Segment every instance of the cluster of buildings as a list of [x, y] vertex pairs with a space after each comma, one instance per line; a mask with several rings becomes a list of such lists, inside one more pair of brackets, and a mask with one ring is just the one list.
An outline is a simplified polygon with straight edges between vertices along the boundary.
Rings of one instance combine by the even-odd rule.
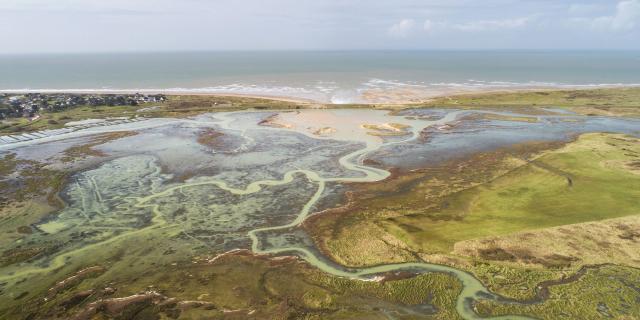
[[135, 93], [137, 94], [77, 94], [55, 93], [48, 94], [38, 93], [16, 94], [6, 94], [0, 94], [0, 120], [3, 119], [17, 117], [24, 117], [32, 119], [37, 117], [39, 112], [44, 111], [55, 112], [78, 106], [119, 106], [128, 105], [135, 106], [140, 104], [166, 101], [166, 96], [162, 94], [150, 95]]

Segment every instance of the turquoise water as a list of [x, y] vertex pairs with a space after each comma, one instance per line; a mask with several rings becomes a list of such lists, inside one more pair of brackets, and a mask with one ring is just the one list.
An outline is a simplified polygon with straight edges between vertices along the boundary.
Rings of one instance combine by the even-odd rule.
[[0, 90], [7, 91], [83, 90], [184, 91], [215, 93], [240, 93], [298, 97], [337, 102], [354, 102], [360, 100], [365, 92], [373, 90], [402, 90], [416, 96], [423, 96], [448, 90], [526, 87], [618, 85], [640, 84], [640, 51], [412, 51], [284, 52], [210, 52], [103, 54], [0, 55]]

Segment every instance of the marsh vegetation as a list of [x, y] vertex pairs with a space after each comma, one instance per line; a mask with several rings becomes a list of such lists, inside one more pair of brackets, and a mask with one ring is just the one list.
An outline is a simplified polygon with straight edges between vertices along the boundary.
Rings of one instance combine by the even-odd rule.
[[351, 318], [446, 319], [517, 315], [552, 319], [560, 315], [570, 318], [609, 316], [634, 318], [640, 315], [633, 302], [638, 300], [638, 225], [640, 122], [631, 118], [588, 116], [532, 107], [520, 113], [510, 105], [502, 110], [406, 109], [389, 114], [379, 110], [299, 110], [296, 103], [233, 98], [240, 108], [295, 109], [290, 111], [203, 112], [227, 110], [228, 104], [207, 102], [210, 97], [173, 97], [166, 105], [143, 112], [152, 119], [76, 131], [49, 138], [0, 146], [2, 246], [0, 270], [0, 316], [15, 319], [247, 319], [338, 319]]

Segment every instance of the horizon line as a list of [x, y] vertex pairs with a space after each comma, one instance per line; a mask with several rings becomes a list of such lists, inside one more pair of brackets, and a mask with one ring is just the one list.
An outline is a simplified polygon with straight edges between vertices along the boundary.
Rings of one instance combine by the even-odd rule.
[[104, 51], [67, 51], [19, 52], [0, 52], [0, 56], [16, 56], [39, 55], [80, 55], [103, 54], [161, 54], [184, 53], [258, 53], [262, 52], [266, 53], [289, 52], [333, 52], [337, 53], [342, 52], [496, 52], [500, 51], [507, 52], [640, 52], [640, 48], [636, 49], [621, 49], [613, 48], [609, 49], [595, 48], [582, 48], [568, 49], [546, 48], [469, 48], [462, 49], [449, 48], [435, 48], [431, 49], [200, 49], [178, 50], [126, 50]]

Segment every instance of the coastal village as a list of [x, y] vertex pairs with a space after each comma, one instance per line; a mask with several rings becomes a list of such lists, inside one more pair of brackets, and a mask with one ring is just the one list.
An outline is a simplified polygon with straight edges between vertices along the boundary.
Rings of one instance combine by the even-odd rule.
[[59, 93], [39, 93], [11, 94], [5, 93], [0, 95], [0, 120], [11, 118], [16, 118], [23, 117], [31, 120], [35, 120], [39, 118], [39, 113], [44, 111], [55, 112], [79, 106], [122, 106], [127, 105], [134, 106], [147, 103], [163, 102], [167, 99], [165, 95], [161, 94], [155, 94], [151, 95], [138, 93], [134, 94], [81, 94]]

